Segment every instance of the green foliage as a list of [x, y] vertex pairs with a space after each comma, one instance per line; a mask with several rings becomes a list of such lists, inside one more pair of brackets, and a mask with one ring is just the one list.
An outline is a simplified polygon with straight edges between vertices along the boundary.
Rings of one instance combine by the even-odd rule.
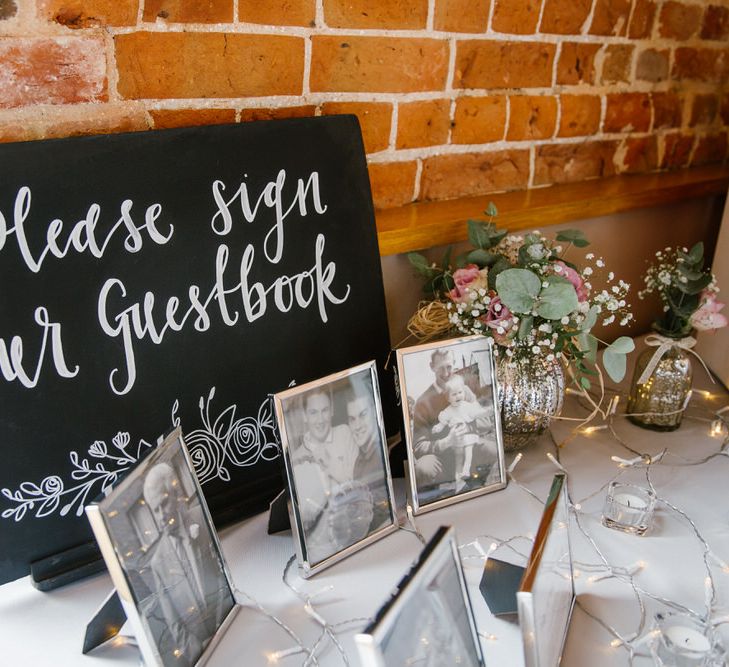
[[542, 289], [538, 296], [537, 314], [547, 320], [559, 320], [576, 309], [578, 305], [578, 300], [576, 292], [572, 284], [556, 276], [549, 276], [546, 278], [547, 286]]
[[522, 317], [520, 321], [517, 336], [518, 340], [525, 340], [530, 332], [533, 326], [533, 318], [530, 314]]
[[514, 313], [523, 314], [531, 313], [537, 296], [541, 288], [541, 282], [538, 276], [532, 272], [525, 269], [514, 268], [505, 270], [496, 277], [496, 289], [503, 303]]
[[503, 239], [506, 234], [505, 230], [497, 230], [496, 225], [492, 222], [486, 222], [474, 220], [467, 220], [468, 236], [468, 240], [474, 248], [487, 249], [494, 247]]
[[613, 381], [618, 382], [622, 380], [625, 375], [626, 369], [626, 355], [634, 350], [634, 344], [632, 339], [625, 336], [620, 336], [603, 351], [603, 365], [608, 375]]
[[583, 248], [590, 245], [588, 241], [580, 230], [570, 229], [572, 230], [564, 230], [556, 235], [556, 240], [571, 243], [577, 247]]
[[488, 281], [488, 288], [494, 290], [496, 289], [496, 281], [498, 277], [502, 272], [512, 268], [510, 262], [504, 257], [499, 257], [495, 264], [489, 269], [487, 281]]
[[495, 263], [499, 258], [500, 256], [482, 248], [477, 248], [466, 255], [468, 263], [473, 263], [479, 266], [479, 268], [489, 267]]

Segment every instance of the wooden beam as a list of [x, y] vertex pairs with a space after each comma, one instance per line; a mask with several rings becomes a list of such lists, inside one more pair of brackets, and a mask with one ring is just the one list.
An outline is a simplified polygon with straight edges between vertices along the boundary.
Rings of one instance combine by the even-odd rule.
[[467, 236], [465, 223], [469, 218], [485, 219], [484, 211], [492, 200], [499, 210], [498, 225], [511, 231], [529, 229], [623, 212], [641, 208], [664, 205], [687, 199], [726, 193], [729, 183], [729, 167], [714, 165], [706, 167], [653, 174], [625, 175], [522, 191], [444, 201], [420, 202], [397, 208], [376, 211], [376, 220], [381, 255], [391, 255], [465, 240]]

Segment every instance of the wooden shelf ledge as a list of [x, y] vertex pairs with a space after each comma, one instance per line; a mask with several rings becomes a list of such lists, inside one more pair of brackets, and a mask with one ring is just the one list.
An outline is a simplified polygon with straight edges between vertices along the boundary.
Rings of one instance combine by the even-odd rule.
[[376, 221], [381, 255], [390, 255], [463, 241], [467, 238], [466, 220], [470, 218], [484, 219], [484, 211], [492, 200], [499, 210], [498, 225], [511, 231], [529, 229], [624, 212], [636, 209], [673, 203], [682, 200], [725, 193], [729, 185], [729, 167], [713, 165], [706, 167], [654, 174], [624, 175], [603, 179], [557, 185], [544, 188], [443, 201], [420, 202], [397, 208], [376, 211]]

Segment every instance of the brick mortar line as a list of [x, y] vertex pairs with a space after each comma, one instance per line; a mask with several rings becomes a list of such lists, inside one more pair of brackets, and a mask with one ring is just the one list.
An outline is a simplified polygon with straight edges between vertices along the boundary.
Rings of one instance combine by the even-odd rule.
[[423, 159], [416, 159], [416, 166], [415, 183], [414, 181], [412, 200], [410, 201], [417, 201], [420, 195], [422, 177], [423, 169]]
[[[632, 39], [625, 36], [607, 36], [583, 34], [566, 35], [547, 33], [518, 34], [502, 33], [467, 33], [421, 29], [417, 30], [386, 29], [382, 28], [370, 29], [290, 26], [274, 26], [241, 22], [239, 23], [143, 23], [137, 26], [108, 26], [115, 35], [129, 34], [137, 32], [178, 33], [182, 32], [191, 34], [225, 32], [240, 34], [280, 35], [298, 37], [318, 36], [369, 37], [408, 39], [429, 39], [435, 41], [449, 42], [476, 41], [518, 42], [539, 44], [555, 44], [567, 41], [588, 44], [605, 44], [638, 45], [643, 42], [647, 45], [658, 48], [713, 48], [717, 50], [727, 49], [726, 43], [720, 40], [703, 40], [697, 36], [684, 40], [665, 38], [656, 38]], [[51, 33], [60, 36], [80, 35], [87, 31], [92, 32], [99, 28], [71, 30], [59, 26], [60, 33]]]
[[390, 129], [388, 141], [388, 150], [397, 150], [397, 136], [399, 128], [399, 102], [393, 105], [391, 115]]
[[383, 103], [396, 104], [400, 103], [444, 99], [455, 101], [462, 98], [478, 98], [498, 96], [511, 97], [528, 96], [559, 97], [563, 95], [591, 96], [605, 98], [610, 95], [666, 93], [665, 92], [715, 94], [721, 97], [721, 92], [713, 84], [706, 82], [697, 82], [686, 90], [676, 92], [670, 82], [663, 82], [659, 85], [642, 82], [638, 84], [623, 84], [594, 87], [552, 87], [508, 89], [455, 89], [451, 91], [404, 92], [398, 93], [340, 92], [311, 92], [300, 95], [259, 96], [227, 98], [157, 98], [126, 99], [118, 98], [119, 102], [143, 102], [149, 106], [162, 109], [179, 108], [210, 108], [222, 106], [242, 106], [246, 108], [279, 108], [331, 102]]
[[435, 4], [435, 0], [428, 0], [428, 8], [426, 20], [426, 30], [429, 32], [434, 32]]
[[584, 31], [589, 29], [588, 26], [591, 26], [594, 20], [594, 15], [596, 8], [597, 4], [599, 0], [593, 0], [591, 8], [589, 13], [585, 19], [583, 23], [579, 29], [581, 35]]
[[444, 92], [453, 92], [454, 90], [455, 67], [457, 50], [457, 46], [454, 39], [449, 39], [449, 57], [447, 74]]
[[304, 42], [304, 55], [303, 72], [302, 93], [302, 97], [305, 97], [311, 93], [311, 68], [312, 46], [311, 40], [305, 37]]
[[[119, 80], [118, 69], [116, 61], [116, 53], [113, 42], [113, 37], [107, 30], [104, 36], [105, 52], [105, 56], [107, 67], [107, 88], [110, 101], [119, 102], [123, 101], [118, 92], [118, 84]], [[143, 4], [143, 0], [140, 4]]]
[[492, 36], [499, 33], [494, 33], [492, 25], [495, 8], [496, 0], [491, 0], [489, 6], [489, 10], [487, 19], [486, 34]]
[[536, 25], [536, 29], [538, 33], [541, 29], [541, 27], [543, 19], [545, 7], [547, 3], [546, 1], [540, 3], [540, 9], [538, 19]]
[[651, 132], [603, 133], [595, 135], [572, 137], [555, 137], [547, 139], [491, 142], [486, 144], [441, 145], [409, 149], [405, 149], [392, 152], [385, 150], [368, 155], [368, 162], [374, 164], [407, 162], [446, 155], [463, 155], [501, 152], [507, 150], [528, 150], [532, 148], [537, 149], [544, 146], [565, 145], [578, 145], [611, 141], [622, 143], [629, 139], [636, 139], [649, 138], [654, 136], [661, 138], [667, 134], [677, 132], [682, 134], [696, 136], [713, 134], [709, 129], [701, 127], [689, 132], [684, 132], [678, 128], [669, 128], [651, 133]]
[[527, 189], [534, 189], [534, 182], [536, 167], [535, 169], [536, 161], [536, 147], [532, 145], [529, 150], [529, 177], [527, 183]]

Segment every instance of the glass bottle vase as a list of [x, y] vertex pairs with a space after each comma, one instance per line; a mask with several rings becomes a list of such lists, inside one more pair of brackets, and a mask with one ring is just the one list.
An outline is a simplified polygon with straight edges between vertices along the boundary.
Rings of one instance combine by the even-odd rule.
[[627, 408], [628, 417], [631, 422], [643, 428], [659, 431], [673, 431], [680, 426], [686, 404], [692, 385], [692, 367], [688, 353], [677, 345], [672, 345], [664, 354], [645, 383], [638, 382], [644, 370], [648, 365], [656, 352], [656, 348], [649, 348], [643, 351], [637, 361], [633, 376]]
[[549, 426], [550, 418], [560, 413], [563, 405], [565, 389], [565, 378], [563, 369], [559, 358], [548, 361], [545, 356], [520, 354], [510, 359], [502, 351], [497, 360], [497, 375], [501, 421], [505, 452], [521, 449], [534, 442]]

